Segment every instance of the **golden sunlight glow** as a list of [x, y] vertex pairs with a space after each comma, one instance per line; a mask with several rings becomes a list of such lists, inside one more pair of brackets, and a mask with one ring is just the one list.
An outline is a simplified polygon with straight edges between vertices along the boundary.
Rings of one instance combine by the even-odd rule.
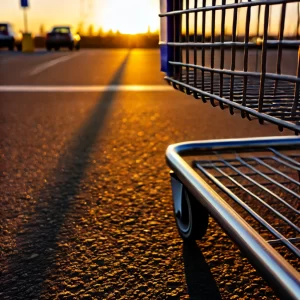
[[158, 17], [158, 9], [157, 5], [153, 4], [155, 2], [150, 0], [146, 1], [140, 0], [110, 0], [104, 2], [105, 9], [106, 13], [100, 17], [101, 13], [99, 11], [99, 18], [102, 18], [101, 22], [104, 31], [110, 31], [108, 30], [118, 31], [125, 34], [130, 34], [143, 33], [147, 32], [149, 28], [153, 31], [157, 30], [159, 18]]

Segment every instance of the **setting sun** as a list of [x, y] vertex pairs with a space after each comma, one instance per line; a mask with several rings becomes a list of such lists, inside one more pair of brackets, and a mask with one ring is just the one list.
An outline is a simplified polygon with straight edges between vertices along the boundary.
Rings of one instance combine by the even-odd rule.
[[[115, 31], [120, 31], [121, 33], [132, 34], [148, 32], [149, 27], [151, 31], [157, 30], [158, 26], [158, 6], [155, 2], [150, 0], [146, 1], [136, 0], [128, 0], [126, 1], [114, 0], [104, 2], [98, 13], [96, 10], [95, 15], [95, 23], [102, 24], [104, 31], [112, 30]], [[101, 13], [101, 10], [105, 11], [105, 15]]]

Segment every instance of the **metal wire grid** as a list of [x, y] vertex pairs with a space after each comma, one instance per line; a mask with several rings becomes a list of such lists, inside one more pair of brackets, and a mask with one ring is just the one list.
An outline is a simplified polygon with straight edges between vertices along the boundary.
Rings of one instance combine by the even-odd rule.
[[274, 247], [286, 246], [292, 256], [291, 260], [296, 269], [300, 270], [299, 257], [300, 259], [300, 220], [299, 216], [300, 212], [300, 158], [299, 149], [284, 153], [273, 148], [269, 148], [267, 153], [256, 153], [250, 150], [246, 153], [224, 152], [219, 151], [212, 153], [209, 158], [203, 158], [193, 161], [193, 166], [199, 171], [219, 189], [226, 196], [225, 198], [244, 218], [251, 225]]
[[[245, 1], [235, 0], [211, 0], [208, 6], [208, 0], [180, 1], [173, 1], [173, 10], [159, 16], [171, 18], [174, 25], [174, 33], [167, 45], [173, 47], [173, 60], [168, 61], [173, 67], [173, 77], [165, 77], [174, 87], [189, 94], [193, 94], [195, 98], [200, 98], [205, 102], [209, 100], [214, 107], [218, 104], [222, 109], [229, 107], [233, 115], [235, 109], [241, 110], [241, 117], [258, 118], [260, 122], [267, 121], [278, 125], [280, 130], [287, 128], [293, 130], [297, 135], [300, 131], [300, 109], [299, 94], [300, 72], [300, 50], [295, 61], [296, 69], [296, 75], [282, 74], [282, 59], [283, 51], [288, 47], [299, 48], [300, 42], [296, 39], [288, 39], [284, 38], [287, 4], [296, 2], [299, 11], [299, 1], [291, 0]], [[270, 10], [275, 5], [280, 5], [279, 31], [277, 39], [271, 40], [269, 32]], [[255, 49], [261, 60], [259, 71], [249, 71], [249, 53]], [[250, 40], [250, 24], [253, 14], [254, 7], [258, 7], [256, 43]], [[244, 34], [243, 41], [238, 34], [237, 25], [239, 12], [241, 8], [246, 9]], [[267, 53], [276, 53], [276, 72], [267, 72]], [[233, 11], [230, 41], [226, 41], [226, 15], [229, 9]], [[220, 36], [216, 36], [216, 11], [221, 11]], [[236, 58], [238, 51], [243, 51], [242, 70], [237, 70]], [[231, 53], [230, 61], [230, 68], [225, 68], [225, 53], [228, 49]], [[207, 16], [209, 12], [211, 18], [210, 37], [206, 37], [207, 25]], [[298, 34], [299, 20], [299, 14], [295, 25]], [[259, 19], [263, 7], [263, 22]], [[261, 25], [263, 30], [262, 38], [259, 38]], [[209, 65], [206, 67], [208, 55], [210, 59]], [[189, 8], [192, 1], [195, 8]], [[185, 33], [181, 30], [184, 24]], [[219, 59], [219, 67], [215, 64]], [[193, 22], [189, 19], [193, 15]]]

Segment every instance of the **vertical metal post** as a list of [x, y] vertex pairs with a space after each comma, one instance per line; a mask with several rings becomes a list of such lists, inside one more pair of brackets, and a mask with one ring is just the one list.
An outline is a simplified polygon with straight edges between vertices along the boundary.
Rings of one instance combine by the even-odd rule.
[[[294, 100], [291, 113], [291, 116], [295, 116], [298, 107], [299, 101], [299, 88], [300, 90], [299, 82], [297, 82], [295, 83], [294, 94]], [[300, 78], [300, 47], [298, 47], [298, 57], [297, 74], [296, 72], [297, 78]]]
[[[264, 107], [264, 101], [265, 81], [266, 66], [267, 52], [267, 47], [268, 47], [267, 43], [268, 35], [269, 11], [270, 5], [268, 4], [266, 5], [265, 6], [264, 18], [263, 29], [263, 38], [261, 54], [261, 70], [259, 95], [258, 108], [258, 112], [262, 112]], [[264, 119], [259, 119], [259, 121], [262, 125], [263, 120]]]
[[24, 7], [23, 9], [24, 21], [24, 27], [25, 33], [28, 33], [28, 25], [27, 12], [27, 8]]
[[299, 2], [297, 2], [297, 24], [296, 37], [298, 41], [299, 37], [299, 32], [300, 18], [299, 13], [300, 15], [299, 8]]
[[271, 36], [272, 36], [271, 31], [272, 33], [272, 23], [271, 25], [272, 17], [272, 5], [270, 5], [269, 12], [269, 22], [268, 31]]
[[262, 6], [258, 5], [258, 14], [257, 19], [258, 17], [257, 22], [257, 30], [256, 37], [259, 37], [260, 31], [259, 33], [260, 25], [260, 21], [261, 7]]
[[[197, 40], [198, 32], [198, 14], [199, 13], [195, 12], [194, 19], [194, 43], [196, 43], [198, 39]], [[197, 87], [197, 70], [194, 66], [194, 86]], [[197, 65], [197, 47], [194, 47], [194, 65]], [[198, 0], [194, 0], [194, 8], [197, 8], [198, 6]]]
[[[244, 72], [248, 72], [248, 66], [249, 48], [249, 44], [248, 46], [249, 40], [250, 31], [251, 11], [251, 7], [247, 7], [245, 27], [245, 35], [244, 40], [245, 44], [244, 49]], [[247, 105], [247, 94], [248, 80], [248, 76], [244, 76], [243, 81], [243, 92], [242, 105], [245, 106]], [[244, 117], [246, 116], [244, 112], [242, 110], [241, 114], [243, 118]], [[251, 2], [251, 0], [248, 0], [248, 2]]]
[[[226, 32], [225, 31], [226, 9], [224, 8], [222, 9], [221, 22], [221, 33], [220, 40], [221, 44], [220, 55], [220, 68], [221, 70], [224, 69], [224, 46], [225, 36]], [[220, 92], [219, 90], [220, 97], [223, 97], [223, 79], [224, 77], [222, 71], [220, 74]], [[226, 0], [222, 0], [222, 3], [223, 7], [226, 3]], [[223, 110], [224, 106], [222, 102], [220, 102], [220, 106]]]
[[[187, 13], [185, 14], [186, 18], [186, 42], [189, 43], [190, 41], [189, 24], [189, 17], [190, 17], [189, 13]], [[187, 46], [185, 50], [186, 52], [186, 63], [188, 66], [189, 62], [189, 47]], [[186, 67], [186, 83], [189, 84], [189, 75], [190, 77], [189, 71], [189, 67]], [[186, 10], [190, 9], [189, 8], [189, 0], [186, 0]]]
[[[174, 29], [172, 39], [173, 42], [182, 42], [182, 15], [180, 14], [174, 16], [172, 25]], [[182, 62], [182, 47], [173, 47], [173, 56], [174, 60], [178, 62]], [[173, 0], [173, 4], [172, 9], [175, 10], [182, 10], [183, 8], [183, 1], [181, 0]], [[175, 78], [179, 79], [181, 82], [182, 78], [182, 66], [177, 66], [179, 67], [175, 67], [174, 74]]]
[[[258, 6], [258, 14], [257, 19], [258, 17], [257, 22], [257, 28], [256, 39], [260, 38], [259, 37], [260, 21], [261, 6], [259, 4]], [[258, 69], [258, 48], [257, 46], [256, 53], [256, 68], [255, 70], [257, 73]]]
[[[237, 39], [236, 33], [236, 29], [238, 24], [237, 20], [238, 8], [235, 7], [233, 11], [232, 33], [232, 40], [233, 44], [231, 48], [231, 68], [230, 66], [231, 71], [235, 71], [236, 69], [236, 47], [235, 43]], [[232, 74], [230, 77], [230, 100], [233, 101], [234, 99], [234, 95], [235, 83], [234, 85], [235, 79], [234, 72], [232, 72]], [[232, 115], [234, 114], [232, 106], [229, 107], [230, 112]], [[237, 4], [239, 3], [239, 0], [235, 0], [234, 3]]]
[[[278, 38], [279, 41], [277, 55], [277, 69], [276, 67], [277, 74], [281, 74], [281, 70], [282, 54], [282, 46], [281, 41], [283, 40], [284, 34], [285, 19], [286, 13], [286, 3], [283, 3], [281, 9], [280, 24]], [[274, 96], [276, 96], [278, 85], [278, 80], [275, 80], [274, 91]]]

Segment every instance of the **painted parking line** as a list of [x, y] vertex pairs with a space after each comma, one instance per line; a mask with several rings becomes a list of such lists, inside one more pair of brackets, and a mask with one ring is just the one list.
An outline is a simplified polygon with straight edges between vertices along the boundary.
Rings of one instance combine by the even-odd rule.
[[69, 85], [65, 86], [59, 85], [47, 86], [39, 85], [35, 86], [31, 85], [0, 85], [0, 92], [124, 92], [128, 91], [143, 92], [169, 92], [174, 90], [171, 87], [167, 85], [85, 85], [81, 86], [77, 85]]
[[17, 56], [7, 57], [2, 56], [1, 58], [0, 56], [0, 64], [2, 65], [16, 61], [18, 58]]
[[36, 75], [44, 71], [49, 68], [54, 66], [60, 63], [64, 62], [73, 58], [74, 58], [81, 54], [80, 53], [76, 53], [76, 54], [61, 56], [63, 57], [56, 58], [46, 62], [40, 64], [30, 71], [28, 75], [31, 76]]

